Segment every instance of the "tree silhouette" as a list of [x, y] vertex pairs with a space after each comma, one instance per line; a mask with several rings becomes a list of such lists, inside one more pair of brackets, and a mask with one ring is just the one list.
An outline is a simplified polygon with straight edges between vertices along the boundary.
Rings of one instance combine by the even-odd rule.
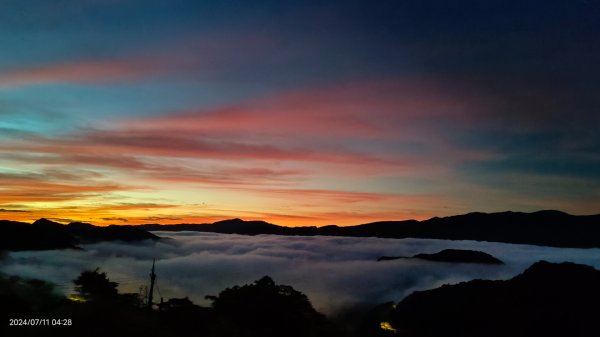
[[[334, 337], [343, 335], [335, 326], [313, 308], [307, 296], [289, 286], [276, 284], [272, 279], [266, 276], [251, 284], [224, 289], [218, 296], [209, 297], [213, 302], [210, 308], [196, 305], [187, 298], [172, 298], [161, 303], [158, 310], [147, 310], [141, 306], [135, 294], [119, 294], [117, 289], [118, 283], [110, 281], [106, 273], [98, 268], [82, 272], [73, 282], [76, 286], [75, 293], [67, 299], [54, 293], [52, 285], [42, 281], [21, 279], [17, 277], [3, 278], [0, 274], [0, 300], [4, 305], [0, 310], [0, 318], [7, 319], [17, 316], [30, 317], [69, 318], [73, 324], [64, 328], [69, 330], [68, 335], [77, 335], [93, 337], [102, 337], [114, 335], [144, 335], [160, 337], [187, 336], [191, 334], [210, 337], [269, 337], [273, 336], [306, 337]], [[0, 326], [0, 336], [15, 336], [13, 328]], [[103, 324], [98, 324], [100, 316]]]
[[77, 279], [72, 281], [76, 285], [75, 290], [77, 294], [77, 298], [87, 301], [95, 301], [113, 299], [117, 298], [118, 294], [117, 287], [118, 283], [110, 281], [107, 277], [105, 272], [100, 272], [99, 268], [94, 269], [96, 270], [82, 272]]
[[267, 275], [251, 284], [242, 286], [235, 286], [224, 290], [217, 296], [206, 296], [213, 301], [212, 305], [217, 315], [221, 320], [221, 324], [218, 330], [220, 336], [259, 336], [263, 337], [272, 336], [334, 336], [338, 334], [326, 318], [314, 309], [306, 295], [286, 285], [278, 285]]
[[6, 320], [27, 315], [37, 315], [48, 311], [62, 303], [62, 298], [54, 292], [54, 285], [40, 280], [32, 279], [26, 279], [15, 276], [6, 277], [0, 274], [0, 303], [3, 303], [0, 307], [0, 317]]

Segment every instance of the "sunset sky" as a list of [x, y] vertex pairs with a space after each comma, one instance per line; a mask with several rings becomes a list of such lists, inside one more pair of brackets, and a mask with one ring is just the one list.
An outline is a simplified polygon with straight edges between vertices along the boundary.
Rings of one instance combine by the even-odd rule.
[[595, 1], [456, 1], [438, 0], [304, 1], [3, 0], [0, 9], [0, 219], [32, 221], [43, 216], [67, 223], [74, 220], [105, 224], [210, 222], [228, 218], [261, 219], [283, 225], [348, 225], [380, 220], [419, 219], [477, 211], [526, 211], [557, 209], [576, 214], [600, 214], [600, 4]]

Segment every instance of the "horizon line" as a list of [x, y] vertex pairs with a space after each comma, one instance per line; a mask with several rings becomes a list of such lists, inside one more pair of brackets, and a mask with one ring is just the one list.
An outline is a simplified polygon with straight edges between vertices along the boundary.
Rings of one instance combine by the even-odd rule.
[[570, 216], [580, 217], [593, 216], [600, 216], [600, 213], [586, 214], [574, 214], [559, 210], [553, 209], [542, 209], [540, 210], [528, 212], [524, 211], [511, 211], [511, 210], [492, 212], [488, 212], [474, 211], [465, 213], [442, 216], [434, 216], [423, 220], [411, 219], [389, 220], [380, 220], [354, 224], [348, 225], [338, 225], [334, 223], [320, 226], [314, 225], [290, 226], [282, 225], [264, 220], [260, 219], [253, 219], [247, 220], [240, 217], [230, 217], [210, 222], [198, 222], [164, 223], [153, 222], [143, 223], [123, 223], [119, 224], [115, 223], [106, 225], [98, 225], [91, 222], [83, 221], [64, 221], [70, 219], [58, 218], [50, 218], [42, 217], [31, 222], [6, 219], [0, 219], [0, 221], [8, 221], [32, 224], [41, 220], [45, 220], [63, 225], [67, 225], [75, 223], [84, 223], [99, 227], [116, 226], [133, 226], [156, 225], [164, 226], [187, 225], [209, 225], [221, 222], [239, 220], [243, 222], [262, 222], [273, 225], [290, 228], [303, 227], [314, 227], [318, 228], [330, 226], [345, 227], [359, 226], [360, 225], [384, 222], [407, 222], [411, 221], [422, 222], [438, 218], [448, 218], [473, 214], [483, 214], [487, 215], [509, 213], [533, 214], [547, 212], [552, 212], [564, 214]]

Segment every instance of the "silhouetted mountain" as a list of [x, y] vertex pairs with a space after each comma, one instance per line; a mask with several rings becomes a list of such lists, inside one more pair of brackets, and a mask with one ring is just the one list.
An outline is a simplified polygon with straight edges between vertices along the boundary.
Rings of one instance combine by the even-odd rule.
[[454, 240], [466, 240], [487, 241], [562, 247], [600, 247], [600, 215], [586, 216], [575, 216], [556, 211], [542, 211], [533, 213], [508, 212], [494, 213], [472, 213], [442, 218], [434, 218], [423, 221], [399, 221], [379, 222], [349, 227], [340, 227], [337, 232], [329, 235], [339, 235], [343, 233], [349, 236], [373, 236], [391, 238], [424, 238]]
[[110, 240], [134, 241], [158, 238], [147, 231], [193, 231], [251, 235], [266, 234], [311, 236], [316, 235], [362, 237], [403, 238], [423, 238], [453, 240], [469, 240], [527, 244], [561, 247], [579, 247], [583, 248], [600, 247], [600, 215], [576, 216], [557, 211], [541, 211], [533, 213], [507, 212], [495, 213], [472, 213], [442, 218], [437, 217], [427, 220], [386, 221], [343, 227], [332, 225], [321, 227], [285, 227], [261, 221], [246, 221], [239, 219], [226, 220], [208, 224], [184, 224], [168, 225], [150, 224], [134, 226], [116, 226], [100, 227], [85, 223], [72, 223], [66, 226], [46, 219], [41, 219], [32, 224], [12, 221], [0, 221], [0, 250], [74, 248], [76, 244]]
[[480, 251], [466, 250], [450, 249], [446, 249], [439, 252], [431, 254], [425, 254], [423, 253], [412, 256], [415, 258], [432, 261], [443, 262], [475, 263], [490, 264], [503, 264], [502, 261], [489, 254]]
[[210, 224], [184, 224], [166, 225], [152, 224], [138, 225], [136, 227], [151, 231], [193, 231], [210, 232], [230, 234], [257, 235], [258, 234], [292, 234], [292, 228], [272, 224], [262, 221], [245, 221], [237, 218], [233, 219], [220, 221]]
[[555, 264], [542, 261], [534, 264], [523, 273], [507, 281], [495, 281], [477, 280], [451, 285], [445, 285], [436, 289], [413, 293], [400, 302], [389, 315], [390, 328], [401, 331], [403, 336], [415, 337], [454, 336], [600, 336], [600, 327], [597, 323], [597, 312], [600, 301], [600, 271], [589, 266], [570, 263]]
[[86, 223], [75, 222], [67, 225], [67, 231], [77, 239], [79, 243], [91, 243], [101, 241], [113, 241], [117, 240], [122, 241], [137, 241], [151, 239], [158, 239], [157, 236], [142, 229], [137, 226], [125, 225], [111, 225], [106, 227], [96, 226]]
[[209, 232], [244, 234], [313, 235], [396, 238], [421, 238], [455, 240], [469, 240], [527, 244], [561, 247], [579, 247], [583, 248], [600, 247], [600, 215], [576, 216], [557, 211], [541, 211], [532, 213], [511, 212], [489, 213], [472, 213], [441, 218], [436, 217], [422, 221], [411, 220], [401, 221], [386, 221], [343, 227], [333, 225], [321, 227], [284, 227], [260, 221], [245, 221], [238, 219], [221, 221], [211, 224], [149, 225], [139, 225], [146, 230], [183, 230]]
[[[414, 258], [431, 261], [442, 262], [465, 263], [497, 264], [503, 264], [503, 262], [495, 257], [484, 252], [471, 250], [447, 249], [431, 254], [425, 254], [423, 253], [414, 255], [412, 258]], [[382, 256], [376, 260], [379, 261], [386, 261], [406, 258], [408, 257], [398, 257]]]
[[126, 241], [137, 241], [149, 239], [159, 239], [155, 235], [135, 226], [115, 226], [101, 227], [83, 223], [73, 223], [65, 225], [42, 218], [31, 224], [20, 222], [0, 220], [0, 250], [37, 250], [60, 249], [78, 249], [78, 244], [117, 240]]
[[0, 250], [39, 250], [76, 248], [76, 241], [66, 230], [54, 225], [63, 226], [45, 219], [41, 219], [31, 224], [20, 222], [0, 220]]

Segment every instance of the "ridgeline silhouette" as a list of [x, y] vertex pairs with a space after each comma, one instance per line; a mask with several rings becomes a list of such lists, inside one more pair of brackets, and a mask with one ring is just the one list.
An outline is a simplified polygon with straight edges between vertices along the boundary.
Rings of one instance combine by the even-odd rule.
[[113, 225], [105, 227], [97, 226], [85, 223], [76, 222], [65, 225], [42, 218], [31, 224], [27, 223], [12, 221], [0, 220], [0, 250], [8, 250], [12, 251], [25, 250], [73, 249], [79, 249], [78, 244], [93, 243], [103, 241], [112, 241], [117, 240], [131, 242], [145, 240], [159, 240], [158, 236], [155, 235], [135, 226], [119, 226]]
[[313, 236], [317, 235], [359, 237], [403, 238], [420, 238], [454, 240], [471, 240], [562, 247], [585, 248], [600, 247], [600, 215], [576, 216], [558, 211], [540, 211], [532, 213], [511, 212], [489, 213], [472, 213], [441, 218], [435, 217], [428, 220], [384, 221], [352, 226], [341, 227], [333, 225], [318, 227], [286, 227], [272, 224], [262, 221], [245, 221], [238, 219], [220, 221], [212, 224], [186, 224], [168, 225], [149, 224], [137, 226], [143, 229], [153, 231], [193, 231], [251, 235], [264, 234]]
[[377, 259], [377, 261], [386, 261], [399, 259], [412, 258], [425, 260], [429, 261], [440, 262], [463, 263], [497, 264], [503, 264], [503, 262], [497, 258], [484, 252], [471, 250], [449, 249], [445, 249], [439, 252], [430, 254], [423, 253], [417, 254], [411, 257], [399, 257], [383, 256]]
[[581, 248], [600, 248], [600, 215], [576, 216], [557, 211], [541, 211], [532, 213], [511, 212], [491, 213], [474, 213], [426, 220], [384, 221], [352, 226], [341, 227], [333, 225], [318, 227], [285, 227], [261, 221], [246, 221], [239, 219], [224, 220], [209, 224], [185, 224], [163, 225], [158, 224], [95, 226], [87, 223], [75, 222], [65, 225], [45, 219], [41, 219], [31, 224], [0, 219], [0, 250], [13, 250], [77, 249], [79, 244], [116, 240], [131, 242], [145, 240], [158, 240], [159, 237], [147, 231], [191, 231], [249, 235], [267, 234], [282, 235], [369, 237], [392, 238], [420, 238], [450, 240], [468, 240], [540, 245], [545, 246]]

